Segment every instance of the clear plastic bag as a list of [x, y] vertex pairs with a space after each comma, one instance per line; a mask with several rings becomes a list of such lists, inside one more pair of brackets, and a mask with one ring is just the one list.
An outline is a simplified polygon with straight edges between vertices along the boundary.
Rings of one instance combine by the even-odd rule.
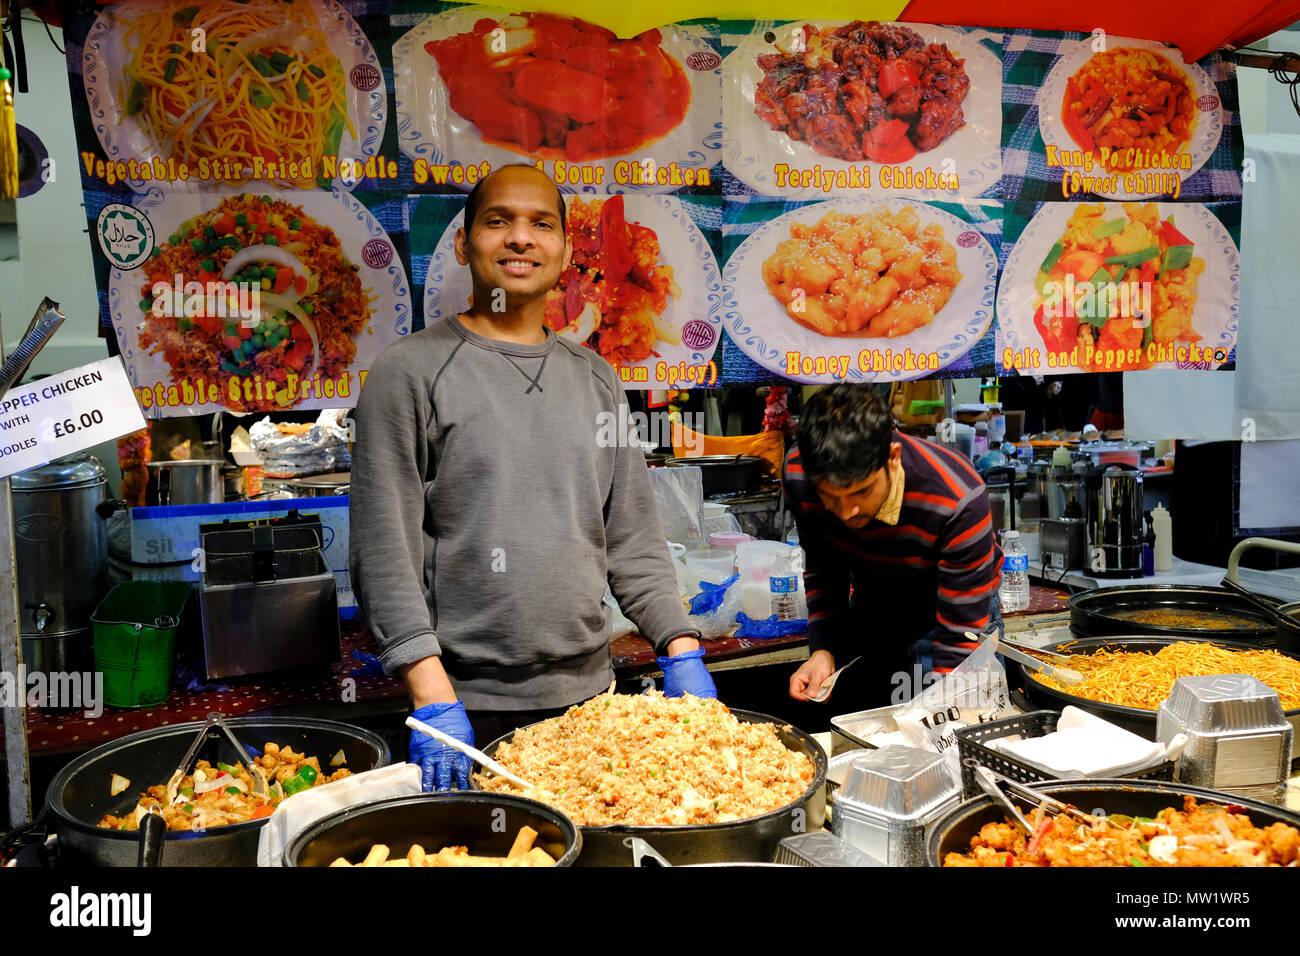
[[[740, 608], [740, 595], [739, 576], [734, 574], [718, 583], [700, 579], [698, 592], [692, 598], [692, 613], [687, 616], [691, 626], [700, 630], [703, 639], [718, 639], [728, 636], [736, 626], [737, 614]], [[705, 571], [710, 577], [718, 574], [713, 571]]]
[[683, 543], [689, 547], [696, 546], [705, 541], [701, 512], [703, 506], [702, 473], [698, 467], [651, 468], [649, 472], [657, 510], [664, 534], [669, 541]]
[[924, 688], [893, 716], [908, 745], [942, 754], [954, 780], [961, 779], [956, 731], [971, 724], [988, 722], [1015, 713], [1016, 709], [1010, 704], [1005, 669], [996, 655], [997, 641], [986, 640], [950, 673]]

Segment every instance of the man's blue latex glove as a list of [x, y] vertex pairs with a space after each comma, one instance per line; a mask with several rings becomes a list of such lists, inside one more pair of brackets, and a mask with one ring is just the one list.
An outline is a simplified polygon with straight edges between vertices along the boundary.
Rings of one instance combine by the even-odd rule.
[[[468, 757], [417, 730], [412, 730], [409, 745], [409, 762], [419, 764], [422, 770], [422, 787], [425, 792], [451, 790], [454, 783], [458, 789], [468, 789], [472, 764]], [[458, 701], [454, 703], [435, 703], [417, 709], [411, 716], [473, 747], [475, 742], [474, 733], [463, 705]]]
[[361, 662], [363, 666], [349, 672], [351, 676], [384, 676], [385, 672], [379, 657], [359, 650], [352, 650], [351, 657], [355, 660]]
[[712, 678], [703, 662], [704, 650], [701, 648], [671, 657], [657, 656], [656, 660], [664, 674], [664, 693], [666, 697], [679, 697], [688, 694], [703, 698], [717, 698], [717, 692]]

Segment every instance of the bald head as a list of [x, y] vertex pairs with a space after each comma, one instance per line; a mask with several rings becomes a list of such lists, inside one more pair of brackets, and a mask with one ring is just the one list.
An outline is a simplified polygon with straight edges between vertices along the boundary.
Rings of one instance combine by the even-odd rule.
[[562, 233], [566, 227], [566, 209], [563, 196], [552, 180], [534, 166], [523, 164], [510, 164], [496, 169], [482, 179], [471, 189], [466, 201], [464, 221], [466, 231], [471, 232], [483, 203], [484, 197], [490, 194], [489, 185], [497, 181], [516, 182], [526, 182], [537, 181], [546, 183], [555, 193]]

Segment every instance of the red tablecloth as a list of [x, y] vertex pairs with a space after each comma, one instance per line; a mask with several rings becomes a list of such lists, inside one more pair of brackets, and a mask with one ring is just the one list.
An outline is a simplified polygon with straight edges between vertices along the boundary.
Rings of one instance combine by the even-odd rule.
[[[230, 689], [189, 692], [177, 688], [161, 705], [135, 709], [106, 708], [99, 718], [86, 718], [80, 712], [67, 715], [47, 714], [37, 707], [28, 711], [29, 746], [32, 753], [84, 750], [133, 732], [174, 724], [203, 720], [210, 711], [237, 716], [303, 704], [324, 705], [406, 698], [406, 689], [402, 680], [381, 676], [351, 676], [361, 665], [351, 657], [353, 650], [376, 652], [373, 636], [365, 625], [354, 621], [341, 623], [343, 659], [332, 667], [329, 676], [313, 680], [282, 679], [260, 683], [230, 685]], [[712, 662], [757, 656], [773, 650], [805, 645], [807, 636], [800, 634], [768, 640], [733, 638], [705, 642], [706, 660]], [[654, 652], [646, 641], [635, 635], [618, 638], [611, 643], [613, 666], [620, 678], [657, 670]], [[1034, 614], [1064, 610], [1069, 596], [1055, 589], [1032, 585], [1030, 608], [1022, 614]]]

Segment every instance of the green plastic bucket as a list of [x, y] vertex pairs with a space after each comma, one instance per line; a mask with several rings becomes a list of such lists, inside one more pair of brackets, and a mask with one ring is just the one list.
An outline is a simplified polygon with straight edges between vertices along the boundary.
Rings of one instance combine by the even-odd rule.
[[157, 705], [166, 700], [170, 693], [175, 659], [176, 633], [190, 588], [186, 582], [128, 581], [115, 586], [92, 614], [95, 666], [103, 675], [103, 698], [106, 705], [125, 708]]

